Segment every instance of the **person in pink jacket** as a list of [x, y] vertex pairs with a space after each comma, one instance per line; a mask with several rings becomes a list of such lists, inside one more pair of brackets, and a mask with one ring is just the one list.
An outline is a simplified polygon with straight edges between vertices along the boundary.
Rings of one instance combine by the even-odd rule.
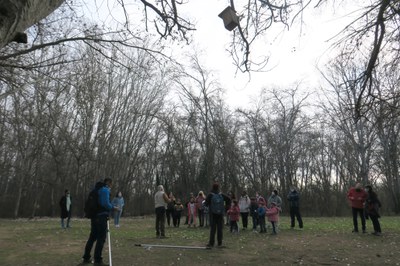
[[238, 223], [240, 215], [240, 209], [237, 200], [233, 200], [233, 203], [227, 213], [229, 217], [230, 225], [230, 232], [233, 233], [238, 233], [239, 231], [238, 227]]
[[191, 197], [190, 201], [187, 206], [188, 214], [188, 227], [191, 227], [193, 224], [193, 227], [196, 227], [197, 211], [197, 206], [194, 197]]
[[271, 222], [272, 228], [272, 233], [270, 234], [276, 235], [277, 233], [276, 227], [279, 220], [279, 214], [280, 210], [279, 207], [277, 207], [275, 202], [271, 202], [271, 207], [266, 209], [266, 215], [269, 222]]
[[353, 224], [354, 228], [352, 232], [354, 233], [358, 233], [359, 232], [358, 228], [358, 224], [357, 217], [359, 215], [361, 220], [362, 230], [363, 233], [367, 232], [366, 231], [366, 225], [364, 211], [364, 203], [366, 200], [368, 196], [367, 192], [363, 189], [360, 183], [356, 183], [355, 187], [350, 188], [350, 189], [347, 194], [347, 198], [352, 209], [353, 220]]

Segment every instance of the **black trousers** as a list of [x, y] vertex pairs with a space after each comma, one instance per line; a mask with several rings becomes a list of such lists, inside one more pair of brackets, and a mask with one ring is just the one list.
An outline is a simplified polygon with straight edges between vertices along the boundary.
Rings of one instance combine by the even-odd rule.
[[85, 252], [83, 258], [85, 260], [90, 260], [91, 256], [90, 254], [93, 246], [95, 241], [97, 243], [96, 244], [94, 252], [94, 259], [95, 263], [99, 263], [102, 262], [102, 252], [106, 238], [107, 232], [107, 222], [108, 216], [104, 215], [101, 215], [91, 219], [91, 229], [89, 238], [87, 241], [85, 248]]
[[371, 215], [369, 216], [373, 224], [374, 232], [382, 233], [381, 232], [381, 228], [378, 216], [374, 215]]
[[291, 226], [292, 228], [295, 227], [295, 218], [297, 219], [299, 226], [299, 228], [303, 228], [303, 223], [301, 215], [299, 209], [298, 205], [297, 207], [290, 207]]
[[356, 208], [352, 207], [353, 223], [355, 233], [356, 232], [358, 232], [358, 221], [357, 216], [359, 215], [361, 220], [362, 230], [365, 231], [366, 229], [366, 224], [365, 220], [364, 209], [360, 208]]
[[179, 211], [174, 211], [173, 216], [173, 223], [174, 227], [178, 227], [180, 226], [181, 214], [183, 212]]
[[247, 228], [248, 226], [248, 217], [249, 213], [247, 212], [241, 212], [242, 224], [243, 228]]
[[165, 217], [166, 211], [165, 207], [159, 207], [155, 209], [156, 217], [156, 226], [155, 224], [156, 230], [156, 235], [159, 236], [165, 236]]
[[224, 222], [223, 215], [219, 214], [210, 213], [210, 233], [209, 244], [210, 246], [214, 246], [215, 242], [215, 233], [217, 233], [217, 242], [219, 246], [222, 245], [223, 233], [223, 228]]
[[199, 226], [202, 227], [204, 226], [204, 209], [198, 209], [198, 210]]

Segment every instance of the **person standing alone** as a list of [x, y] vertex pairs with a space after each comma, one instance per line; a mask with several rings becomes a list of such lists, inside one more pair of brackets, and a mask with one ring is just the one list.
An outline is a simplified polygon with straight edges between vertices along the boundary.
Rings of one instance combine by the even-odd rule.
[[170, 199], [164, 191], [164, 187], [160, 184], [157, 188], [158, 191], [155, 194], [155, 203], [156, 223], [156, 237], [159, 238], [165, 238], [165, 228], [166, 210], [166, 206], [169, 202], [174, 200], [174, 198]]
[[111, 204], [115, 207], [119, 209], [113, 212], [114, 222], [115, 227], [120, 227], [120, 225], [119, 223], [123, 208], [125, 204], [123, 196], [121, 191], [119, 191], [116, 197], [115, 196]]
[[368, 196], [368, 195], [362, 187], [360, 183], [356, 183], [355, 187], [350, 188], [350, 189], [347, 194], [347, 197], [350, 203], [351, 209], [352, 207], [353, 225], [353, 233], [359, 233], [357, 216], [359, 215], [361, 220], [362, 230], [363, 233], [367, 232], [366, 231], [366, 227], [364, 211], [364, 203]]
[[299, 227], [301, 230], [303, 227], [303, 223], [299, 208], [300, 195], [298, 191], [297, 191], [295, 187], [291, 187], [288, 195], [287, 198], [289, 202], [290, 210], [291, 224], [291, 228], [292, 230], [295, 226], [295, 218], [297, 219]]
[[[66, 189], [64, 195], [60, 200], [59, 204], [61, 209], [61, 226], [63, 229], [68, 228], [70, 228], [70, 222], [72, 210], [72, 201], [70, 195], [70, 193], [68, 189]], [[67, 219], [67, 222], [65, 227], [64, 219]]]

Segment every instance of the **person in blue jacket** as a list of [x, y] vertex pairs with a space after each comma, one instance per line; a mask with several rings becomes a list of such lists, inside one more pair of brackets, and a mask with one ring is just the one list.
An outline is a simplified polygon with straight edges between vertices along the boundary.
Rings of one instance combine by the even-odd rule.
[[96, 243], [94, 254], [94, 265], [108, 265], [103, 263], [102, 256], [102, 252], [104, 244], [106, 239], [107, 233], [107, 221], [111, 211], [113, 210], [119, 210], [110, 203], [110, 192], [112, 185], [112, 178], [105, 178], [103, 182], [97, 182], [95, 188], [98, 192], [98, 199], [99, 207], [97, 211], [97, 215], [93, 218], [91, 218], [91, 229], [90, 234], [85, 247], [85, 251], [83, 257], [83, 264], [91, 264], [91, 256], [90, 254], [95, 241]]
[[116, 227], [120, 227], [119, 222], [122, 212], [124, 205], [124, 198], [122, 197], [122, 193], [120, 190], [115, 198], [114, 196], [112, 203], [113, 206], [118, 208], [118, 210], [114, 211], [113, 210], [114, 224]]

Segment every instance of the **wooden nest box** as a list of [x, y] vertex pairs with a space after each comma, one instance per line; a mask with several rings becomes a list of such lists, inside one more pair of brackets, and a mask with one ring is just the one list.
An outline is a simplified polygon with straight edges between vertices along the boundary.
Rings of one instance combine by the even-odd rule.
[[239, 25], [239, 19], [234, 10], [231, 6], [227, 6], [219, 15], [219, 17], [223, 19], [224, 25], [227, 30], [232, 31], [233, 29]]

